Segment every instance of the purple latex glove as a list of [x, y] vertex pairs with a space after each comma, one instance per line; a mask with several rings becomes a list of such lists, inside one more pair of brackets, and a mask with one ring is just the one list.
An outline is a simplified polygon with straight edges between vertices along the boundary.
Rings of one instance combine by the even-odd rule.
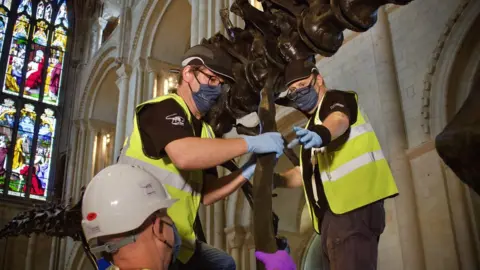
[[265, 266], [266, 270], [296, 270], [296, 266], [293, 260], [286, 251], [282, 250], [278, 250], [278, 251], [272, 254], [270, 253], [266, 253], [258, 251], [255, 252], [255, 254], [256, 258], [262, 262]]

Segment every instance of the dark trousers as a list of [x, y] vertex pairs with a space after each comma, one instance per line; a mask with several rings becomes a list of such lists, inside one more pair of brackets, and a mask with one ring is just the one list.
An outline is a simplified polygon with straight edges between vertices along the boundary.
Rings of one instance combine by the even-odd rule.
[[215, 248], [203, 242], [197, 241], [196, 244], [196, 249], [194, 254], [186, 264], [183, 264], [177, 261], [177, 266], [169, 269], [186, 270], [225, 270], [235, 270], [236, 266], [235, 262], [231, 256], [225, 252], [221, 250]]
[[322, 222], [321, 233], [322, 248], [323, 252], [324, 269], [337, 270], [373, 270], [377, 269], [378, 242], [380, 236], [383, 232], [385, 225], [385, 212], [382, 200], [344, 214], [337, 215], [328, 210], [325, 214]]

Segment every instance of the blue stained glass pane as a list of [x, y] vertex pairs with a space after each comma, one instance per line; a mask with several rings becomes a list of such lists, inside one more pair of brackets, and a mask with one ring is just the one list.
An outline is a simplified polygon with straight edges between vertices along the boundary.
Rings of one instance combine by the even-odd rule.
[[18, 13], [27, 13], [30, 17], [32, 14], [32, 5], [31, 0], [22, 0], [17, 10]]
[[67, 17], [67, 7], [65, 1], [60, 7], [55, 20], [55, 25], [61, 25], [66, 28], [68, 29], [69, 25]]

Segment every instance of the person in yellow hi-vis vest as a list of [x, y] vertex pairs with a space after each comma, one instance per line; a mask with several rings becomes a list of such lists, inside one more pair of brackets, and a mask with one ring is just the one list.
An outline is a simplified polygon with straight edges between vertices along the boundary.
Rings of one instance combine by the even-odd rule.
[[274, 187], [298, 187], [303, 185], [308, 209], [312, 220], [314, 229], [321, 237], [325, 269], [337, 270], [368, 269], [376, 269], [379, 238], [385, 228], [385, 212], [383, 203], [384, 199], [398, 195], [398, 191], [388, 164], [375, 133], [366, 116], [360, 109], [357, 102], [357, 94], [351, 91], [327, 90], [322, 77], [315, 66], [314, 61], [309, 59], [294, 60], [285, 68], [285, 79], [288, 90], [280, 102], [288, 102], [310, 118], [305, 128], [293, 127], [296, 137], [287, 147], [291, 148], [299, 143], [301, 147], [300, 156], [300, 165], [274, 177]]
[[[168, 209], [168, 215], [172, 220], [182, 240], [182, 244], [174, 265], [178, 269], [235, 269], [235, 262], [228, 254], [197, 240], [194, 230], [194, 223], [200, 203], [209, 205], [224, 198], [236, 190], [253, 175], [256, 163], [255, 154], [274, 153], [280, 156], [284, 150], [282, 135], [276, 131], [255, 136], [244, 136], [240, 138], [227, 139], [215, 138], [213, 129], [201, 118], [206, 115], [221, 93], [223, 84], [233, 82], [232, 61], [224, 51], [212, 45], [196, 45], [188, 50], [183, 58], [176, 94], [169, 94], [146, 101], [136, 107], [132, 133], [128, 136], [118, 159], [119, 163], [137, 165], [145, 169], [158, 178], [171, 196], [178, 201]], [[253, 153], [252, 158], [239, 170], [219, 179], [216, 172], [216, 166], [247, 153]], [[263, 255], [265, 256], [286, 256], [280, 253]]]

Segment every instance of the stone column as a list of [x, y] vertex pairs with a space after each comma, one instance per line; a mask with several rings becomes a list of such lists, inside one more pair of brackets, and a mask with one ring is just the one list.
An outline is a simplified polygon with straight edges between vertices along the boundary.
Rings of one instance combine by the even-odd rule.
[[28, 241], [27, 250], [25, 261], [25, 270], [31, 270], [33, 269], [35, 248], [36, 244], [37, 236], [36, 234], [32, 234], [29, 239]]
[[225, 202], [226, 201], [223, 200], [219, 201], [213, 205], [214, 211], [214, 239], [213, 243], [214, 247], [218, 248], [219, 249], [225, 250], [225, 235], [224, 231], [225, 225]]
[[248, 268], [246, 269], [254, 270], [256, 269], [256, 265], [255, 248], [255, 244], [253, 235], [251, 231], [249, 230], [246, 234], [245, 246], [248, 252], [247, 257], [248, 264]]
[[198, 30], [199, 10], [199, 2], [200, 0], [190, 0], [191, 6], [191, 13], [192, 11], [191, 18], [191, 36], [190, 40], [191, 42], [191, 46], [193, 46], [197, 44], [198, 40]]
[[79, 130], [78, 140], [77, 156], [75, 164], [74, 163], [75, 169], [75, 176], [74, 178], [75, 188], [73, 191], [72, 198], [74, 202], [78, 202], [80, 194], [80, 190], [82, 187], [83, 181], [82, 181], [84, 174], [84, 165], [85, 161], [84, 157], [85, 149], [86, 131], [85, 124], [83, 120], [76, 120], [76, 124]]
[[[57, 237], [53, 237], [50, 251], [49, 270], [54, 270], [56, 269], [56, 265], [57, 259], [59, 255], [58, 253], [65, 252], [62, 250], [58, 250], [58, 248], [57, 247], [60, 242], [60, 238]], [[59, 251], [61, 252], [56, 252]]]
[[408, 149], [405, 127], [405, 121], [403, 115], [401, 106], [402, 102], [396, 74], [395, 66], [388, 15], [382, 6], [378, 11], [378, 20], [376, 26], [371, 29], [375, 61], [375, 65], [381, 106], [381, 112], [384, 119], [387, 141], [383, 147], [389, 158], [392, 171], [399, 189], [400, 196], [395, 198], [395, 203], [401, 247], [404, 269], [425, 269], [424, 254], [422, 241], [417, 213], [417, 209], [412, 174], [409, 161], [405, 151]]
[[76, 155], [78, 151], [77, 147], [78, 135], [78, 130], [77, 126], [73, 123], [71, 125], [71, 129], [70, 134], [72, 134], [70, 144], [68, 147], [69, 151], [68, 156], [67, 165], [66, 184], [64, 196], [65, 200], [69, 200], [70, 197], [72, 193], [72, 186], [74, 186], [74, 179], [75, 169]]
[[104, 166], [104, 160], [105, 154], [104, 156], [105, 151], [104, 146], [104, 137], [105, 133], [103, 130], [99, 130], [96, 141], [96, 154], [95, 163], [93, 169], [93, 175], [94, 175], [101, 170]]
[[102, 17], [99, 17], [97, 22], [99, 27], [98, 44], [98, 48], [102, 48], [101, 47], [103, 43], [103, 31], [104, 31], [106, 26], [108, 22], [107, 20]]
[[86, 187], [91, 180], [93, 176], [94, 164], [96, 160], [96, 157], [94, 160], [94, 155], [97, 156], [98, 150], [98, 145], [96, 144], [95, 137], [96, 137], [98, 132], [96, 127], [89, 121], [88, 126], [86, 142], [86, 148], [85, 146], [86, 151], [85, 162], [86, 160], [85, 172], [83, 178], [83, 185]]
[[198, 25], [197, 23], [198, 31], [198, 35], [197, 39], [196, 44], [199, 44], [203, 38], [207, 38], [208, 30], [208, 1], [204, 0], [200, 0], [198, 4]]
[[214, 15], [215, 21], [214, 19], [215, 25], [214, 30], [214, 34], [218, 32], [224, 34], [224, 28], [220, 15], [220, 10], [224, 8], [225, 6], [224, 0], [216, 0], [215, 5], [215, 11]]
[[148, 92], [146, 88], [146, 79], [145, 72], [146, 60], [140, 57], [137, 61], [136, 68], [136, 72], [137, 72], [135, 88], [134, 87], [135, 95], [135, 104], [139, 104], [145, 101], [148, 95]]
[[150, 99], [155, 97], [155, 95], [159, 95], [158, 91], [161, 89], [158, 89], [158, 76], [157, 72], [151, 67], [147, 60], [146, 70], [147, 76], [147, 98]]
[[91, 35], [90, 44], [90, 50], [91, 52], [90, 57], [93, 58], [93, 57], [99, 48], [99, 45], [101, 41], [99, 41], [99, 39], [101, 35], [100, 26], [97, 20], [94, 19], [91, 25], [91, 30], [90, 37]]
[[207, 0], [207, 15], [208, 19], [207, 28], [207, 34], [206, 36], [207, 38], [213, 36], [215, 29], [215, 7], [214, 2], [217, 0]]
[[120, 153], [120, 150], [123, 146], [125, 137], [127, 117], [127, 113], [128, 97], [129, 87], [128, 87], [131, 69], [127, 64], [122, 64], [117, 71], [118, 78], [116, 84], [119, 90], [119, 98], [117, 110], [116, 128], [115, 132], [114, 153], [113, 159], [116, 160]]
[[[114, 154], [115, 149], [114, 142], [114, 136], [111, 136], [109, 145], [108, 150], [110, 154], [110, 160], [108, 160], [108, 165], [116, 163], [117, 158]], [[114, 134], [114, 132], [109, 133], [112, 134]]]
[[240, 267], [242, 263], [241, 258], [242, 260], [242, 255], [241, 253], [245, 238], [245, 230], [244, 228], [239, 226], [235, 226], [235, 227], [226, 228], [225, 230], [228, 246], [231, 255], [235, 261], [237, 268], [241, 268]]

